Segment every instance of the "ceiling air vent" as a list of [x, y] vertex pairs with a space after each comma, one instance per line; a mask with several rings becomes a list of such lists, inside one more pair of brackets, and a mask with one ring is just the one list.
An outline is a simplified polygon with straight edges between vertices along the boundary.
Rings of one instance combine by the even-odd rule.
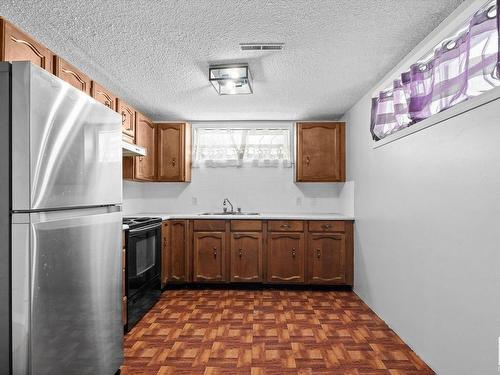
[[241, 43], [239, 44], [241, 52], [242, 51], [279, 51], [283, 50], [284, 46], [284, 43]]

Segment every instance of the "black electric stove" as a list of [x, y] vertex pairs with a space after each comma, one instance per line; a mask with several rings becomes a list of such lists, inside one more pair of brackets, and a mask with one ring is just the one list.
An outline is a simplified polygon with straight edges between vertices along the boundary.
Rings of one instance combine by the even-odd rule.
[[162, 219], [155, 217], [125, 217], [122, 222], [130, 227], [125, 233], [126, 245], [126, 285], [127, 307], [127, 322], [125, 326], [127, 332], [144, 316], [158, 300], [161, 293], [161, 227]]

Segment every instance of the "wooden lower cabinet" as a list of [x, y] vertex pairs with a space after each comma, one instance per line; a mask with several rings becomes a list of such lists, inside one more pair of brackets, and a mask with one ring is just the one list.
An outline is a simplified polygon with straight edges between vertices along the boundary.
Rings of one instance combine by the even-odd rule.
[[274, 283], [303, 283], [305, 279], [304, 236], [304, 233], [271, 233], [268, 235], [267, 256], [267, 282]]
[[193, 235], [193, 281], [198, 282], [216, 282], [225, 281], [225, 232], [195, 232]]
[[231, 233], [231, 267], [230, 265], [231, 275], [230, 280], [233, 282], [258, 282], [262, 281], [262, 233], [253, 232]]
[[346, 280], [346, 239], [344, 234], [340, 233], [313, 233], [309, 235], [308, 252], [308, 264], [309, 268], [308, 277], [308, 283], [317, 284], [344, 284]]
[[181, 220], [174, 220], [169, 222], [169, 233], [170, 243], [168, 244], [169, 248], [168, 267], [168, 282], [177, 283], [184, 283], [189, 280], [188, 265], [189, 258], [188, 257], [188, 225], [187, 221]]
[[[293, 221], [284, 226], [282, 222], [249, 220], [199, 220], [168, 220], [163, 223], [162, 232], [162, 285], [177, 283], [247, 283], [317, 285], [353, 285], [353, 221]], [[274, 228], [278, 231], [269, 230]]]
[[170, 261], [169, 263], [170, 258], [169, 245], [169, 222], [165, 220], [162, 224], [162, 245], [161, 268], [161, 283], [162, 287], [166, 285], [168, 280], [168, 272]]

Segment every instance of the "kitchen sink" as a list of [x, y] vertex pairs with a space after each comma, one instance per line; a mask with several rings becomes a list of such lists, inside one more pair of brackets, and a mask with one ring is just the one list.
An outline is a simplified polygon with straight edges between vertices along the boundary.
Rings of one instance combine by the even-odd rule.
[[236, 215], [255, 216], [259, 215], [259, 213], [247, 212], [205, 212], [207, 213], [202, 213], [199, 215], [206, 216], [210, 216], [223, 215], [227, 216]]

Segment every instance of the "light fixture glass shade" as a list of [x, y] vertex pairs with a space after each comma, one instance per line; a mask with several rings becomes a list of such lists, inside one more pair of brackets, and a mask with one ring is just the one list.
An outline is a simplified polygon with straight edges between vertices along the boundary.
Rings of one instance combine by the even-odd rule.
[[223, 65], [211, 66], [209, 69], [209, 80], [219, 95], [226, 95], [249, 94], [253, 94], [251, 79], [251, 75], [247, 64], [232, 64], [228, 65]]

